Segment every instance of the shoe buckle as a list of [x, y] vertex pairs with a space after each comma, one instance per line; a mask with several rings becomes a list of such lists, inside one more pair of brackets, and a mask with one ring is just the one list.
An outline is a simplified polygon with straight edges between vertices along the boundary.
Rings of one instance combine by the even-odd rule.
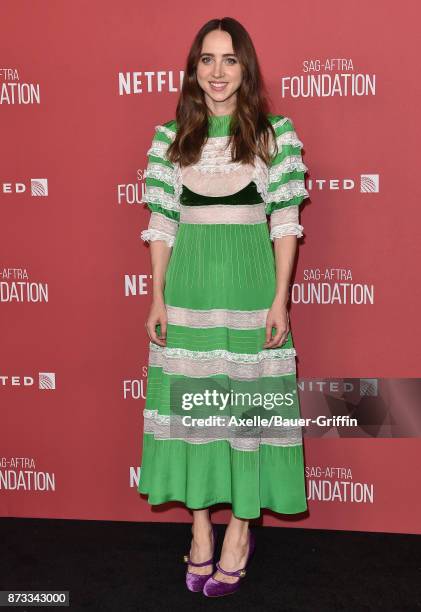
[[240, 570], [238, 575], [240, 576], [238, 577], [244, 577], [246, 575], [246, 571], [247, 570], [243, 569], [241, 570]]
[[187, 554], [186, 553], [183, 557], [183, 561], [186, 563], [190, 562], [189, 561], [189, 555]]

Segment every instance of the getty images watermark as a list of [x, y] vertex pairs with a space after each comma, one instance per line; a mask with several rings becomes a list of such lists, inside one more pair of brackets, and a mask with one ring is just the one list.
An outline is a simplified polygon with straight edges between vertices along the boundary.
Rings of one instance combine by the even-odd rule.
[[[314, 425], [321, 427], [358, 427], [357, 419], [345, 415], [329, 417], [322, 415], [312, 418], [302, 418], [299, 414], [299, 408], [295, 390], [286, 393], [274, 392], [260, 393], [236, 392], [232, 390], [225, 392], [215, 389], [194, 393], [184, 392], [179, 395], [181, 411], [177, 411], [184, 427], [244, 427], [248, 428], [299, 427], [307, 427]], [[275, 410], [281, 413], [263, 415], [255, 412], [262, 408], [267, 412]], [[204, 409], [210, 412], [207, 416], [203, 416]], [[196, 415], [184, 414], [192, 411]], [[232, 413], [228, 415], [222, 413], [223, 411]]]

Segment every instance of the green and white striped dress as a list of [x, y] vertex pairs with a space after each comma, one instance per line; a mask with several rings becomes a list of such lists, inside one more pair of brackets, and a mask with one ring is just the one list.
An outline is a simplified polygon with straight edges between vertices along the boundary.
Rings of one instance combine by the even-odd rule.
[[[218, 503], [230, 503], [235, 517], [247, 519], [259, 517], [263, 507], [279, 513], [294, 514], [307, 510], [301, 426], [292, 420], [300, 417], [295, 354], [291, 331], [286, 343], [279, 348], [264, 349], [266, 317], [275, 296], [276, 268], [272, 241], [289, 234], [302, 236], [303, 226], [299, 224], [299, 205], [309, 195], [304, 184], [305, 167], [301, 155], [302, 144], [289, 117], [269, 114], [268, 118], [274, 127], [279, 151], [269, 167], [257, 155], [254, 164], [232, 163], [228, 140], [231, 115], [209, 117], [209, 136], [198, 163], [184, 168], [169, 162], [165, 152], [177, 133], [175, 120], [157, 126], [148, 157], [144, 200], [151, 212], [148, 228], [140, 233], [144, 241], [164, 240], [172, 249], [166, 275], [164, 295], [168, 319], [166, 347], [150, 342], [141, 470], [138, 491], [147, 495], [151, 506], [178, 499], [191, 509], [202, 509]], [[185, 401], [188, 393], [201, 394], [202, 404]], [[234, 394], [242, 394], [243, 401], [234, 399]]]

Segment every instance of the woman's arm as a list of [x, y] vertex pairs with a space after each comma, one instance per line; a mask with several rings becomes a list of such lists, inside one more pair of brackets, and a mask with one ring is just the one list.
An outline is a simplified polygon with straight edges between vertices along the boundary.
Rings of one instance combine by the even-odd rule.
[[[274, 246], [276, 269], [276, 290], [274, 299], [266, 321], [266, 340], [263, 348], [272, 348], [280, 346], [286, 342], [290, 329], [288, 310], [287, 307], [289, 299], [289, 287], [297, 246], [297, 237], [294, 235], [284, 235], [286, 236], [274, 240]], [[272, 327], [276, 328], [275, 334], [272, 338]]]
[[156, 240], [151, 242], [150, 248], [151, 256], [152, 280], [152, 292], [153, 300], [160, 302], [159, 301], [164, 299], [165, 277], [172, 250], [164, 240]]
[[293, 235], [287, 235], [282, 238], [274, 240], [274, 246], [276, 270], [276, 289], [274, 301], [279, 306], [287, 307], [289, 298], [289, 289], [293, 266], [297, 249], [297, 236]]
[[[167, 316], [164, 299], [165, 278], [169, 260], [171, 256], [172, 247], [169, 247], [165, 240], [153, 240], [150, 247], [151, 255], [152, 279], [152, 301], [150, 309], [145, 325], [149, 337], [151, 341], [162, 346], [166, 346], [167, 320]], [[160, 336], [157, 332], [156, 326], [160, 325]]]
[[[281, 346], [286, 342], [290, 330], [288, 310], [289, 288], [297, 247], [297, 238], [303, 235], [303, 227], [299, 222], [299, 206], [305, 198], [309, 196], [304, 184], [304, 175], [307, 168], [302, 161], [301, 152], [303, 145], [296, 133], [292, 122], [288, 117], [277, 116], [273, 121], [278, 149], [278, 153], [273, 159], [269, 169], [269, 178], [266, 211], [270, 216], [270, 237], [274, 244], [274, 251], [276, 270], [276, 287], [275, 296], [267, 317], [266, 326], [266, 340], [263, 348], [272, 348]], [[272, 327], [277, 330], [272, 338]]]
[[[155, 135], [148, 153], [148, 163], [145, 175], [146, 190], [143, 200], [148, 206], [151, 212], [148, 228], [140, 233], [142, 240], [150, 242], [150, 250], [152, 273], [152, 302], [145, 326], [149, 337], [151, 341], [162, 346], [166, 345], [167, 317], [164, 299], [165, 277], [179, 225], [180, 211], [179, 201], [175, 184], [175, 172], [174, 165], [170, 163], [166, 157], [166, 150], [171, 142], [173, 132], [170, 128], [174, 126], [173, 122], [169, 122], [163, 126], [157, 126]], [[160, 325], [160, 334], [158, 337], [156, 326]]]

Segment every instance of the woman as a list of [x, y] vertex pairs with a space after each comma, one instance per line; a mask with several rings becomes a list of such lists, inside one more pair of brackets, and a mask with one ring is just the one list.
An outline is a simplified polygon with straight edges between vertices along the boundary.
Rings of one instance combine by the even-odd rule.
[[[290, 281], [298, 237], [303, 235], [298, 215], [299, 205], [309, 195], [304, 186], [305, 167], [301, 157], [302, 145], [289, 118], [268, 113], [264, 87], [253, 43], [243, 26], [232, 18], [209, 20], [197, 34], [190, 51], [175, 119], [158, 126], [148, 156], [145, 198], [151, 213], [148, 229], [140, 237], [150, 242], [154, 296], [146, 325], [150, 343], [142, 464], [138, 491], [148, 495], [148, 502], [153, 505], [172, 500], [182, 501], [193, 513], [191, 549], [185, 557], [187, 588], [213, 597], [236, 591], [254, 548], [254, 535], [249, 529], [249, 520], [260, 516], [261, 507], [289, 515], [307, 510], [301, 428], [261, 423], [253, 417], [297, 418], [300, 414], [296, 383], [296, 362], [287, 309]], [[215, 531], [212, 527], [208, 508], [217, 503], [231, 503], [232, 512], [214, 574]], [[278, 394], [278, 404], [261, 402]], [[236, 401], [241, 393], [245, 402]]]

